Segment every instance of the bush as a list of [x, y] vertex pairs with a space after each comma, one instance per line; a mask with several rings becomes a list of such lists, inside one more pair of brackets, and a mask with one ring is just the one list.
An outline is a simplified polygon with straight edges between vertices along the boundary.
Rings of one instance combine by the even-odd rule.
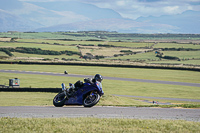
[[130, 50], [121, 50], [120, 52], [128, 53], [132, 53], [132, 51]]
[[2, 51], [6, 53], [7, 55], [12, 56], [13, 56], [12, 52], [11, 54], [12, 48], [0, 48], [0, 51]]
[[105, 57], [103, 56], [101, 56], [97, 55], [96, 54], [95, 59], [101, 59]]
[[179, 60], [179, 58], [178, 57], [170, 56], [165, 56], [161, 58], [172, 60]]
[[48, 55], [59, 55], [67, 53], [65, 54], [69, 55], [73, 55], [73, 54], [77, 55], [81, 55], [81, 53], [79, 52], [69, 51], [65, 50], [67, 51], [59, 51], [47, 50], [43, 50], [39, 48], [32, 48], [20, 47], [16, 47], [18, 48], [13, 49], [15, 48], [0, 48], [0, 51], [2, 51], [9, 55], [9, 56], [13, 56], [14, 55], [10, 52], [15, 52], [24, 53], [33, 54]]
[[101, 44], [98, 44], [99, 47], [116, 47], [113, 45]]

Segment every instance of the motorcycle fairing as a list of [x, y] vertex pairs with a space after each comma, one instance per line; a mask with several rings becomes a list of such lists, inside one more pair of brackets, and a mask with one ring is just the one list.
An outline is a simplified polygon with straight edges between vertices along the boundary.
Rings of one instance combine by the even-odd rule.
[[88, 83], [84, 83], [84, 86], [76, 91], [67, 101], [66, 99], [65, 105], [83, 105], [83, 100], [84, 96], [90, 92], [95, 91], [99, 92], [98, 93], [102, 91], [102, 90], [99, 85], [99, 83], [97, 86], [97, 83], [93, 84]]

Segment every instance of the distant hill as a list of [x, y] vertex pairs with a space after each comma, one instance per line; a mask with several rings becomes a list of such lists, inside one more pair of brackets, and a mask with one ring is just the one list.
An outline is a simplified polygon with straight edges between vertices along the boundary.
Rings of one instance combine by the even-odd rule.
[[200, 11], [192, 11], [188, 10], [190, 11], [186, 11], [181, 14], [173, 15], [168, 15], [157, 17], [150, 16], [148, 17], [141, 17], [135, 20], [138, 22], [146, 22], [150, 23], [165, 24], [171, 25], [178, 28], [173, 30], [173, 32], [178, 33], [200, 33]]
[[43, 26], [37, 23], [29, 21], [31, 20], [26, 20], [20, 17], [6, 12], [0, 9], [0, 30], [1, 32], [10, 31], [23, 31], [32, 30], [36, 28], [36, 27], [40, 27]]
[[152, 16], [146, 17], [141, 17], [135, 20], [128, 19], [124, 18], [117, 12], [111, 9], [105, 8], [100, 8], [94, 5], [81, 2], [70, 1], [48, 2], [25, 2], [17, 0], [0, 0], [0, 32], [9, 31], [41, 31], [39, 32], [47, 31], [51, 32], [56, 31], [83, 31], [91, 30], [114, 31], [128, 33], [200, 33], [200, 11], [187, 11], [180, 14], [174, 15], [168, 15], [157, 17]]
[[45, 27], [35, 30], [38, 31], [68, 31], [73, 30], [71, 31], [92, 30], [104, 30], [121, 32], [130, 33], [200, 33], [200, 28], [199, 30], [200, 24], [200, 12], [194, 11], [186, 11], [181, 14], [175, 15], [169, 15], [157, 17], [149, 16], [151, 17], [141, 17], [135, 20], [125, 19], [124, 18], [118, 19], [113, 18], [109, 19], [104, 19], [92, 20], [67, 24], [57, 25], [49, 27]]
[[49, 10], [60, 11], [68, 11], [73, 12], [80, 15], [84, 16], [90, 19], [91, 20], [97, 19], [114, 18], [122, 18], [120, 14], [116, 12], [111, 9], [105, 8], [100, 8], [94, 5], [90, 4], [83, 3], [79, 2], [71, 1], [62, 1], [58, 2], [31, 2], [31, 3], [40, 7], [42, 7]]
[[54, 31], [52, 32], [59, 31], [85, 31], [90, 30], [88, 31], [96, 30], [113, 31], [129, 33], [144, 33], [144, 32], [148, 33], [152, 33], [157, 32], [157, 30], [163, 29], [164, 32], [172, 32], [172, 31], [177, 28], [170, 25], [164, 24], [155, 24], [143, 22], [138, 22], [133, 20], [125, 19], [117, 19], [114, 18], [110, 19], [105, 19], [93, 20], [81, 22], [72, 23], [68, 24], [57, 25], [43, 28], [36, 29], [36, 31], [40, 32], [45, 31]]

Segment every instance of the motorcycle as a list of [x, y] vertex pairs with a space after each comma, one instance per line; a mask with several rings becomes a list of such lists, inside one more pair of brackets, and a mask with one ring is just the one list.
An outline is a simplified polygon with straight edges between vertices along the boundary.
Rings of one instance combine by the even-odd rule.
[[53, 103], [55, 107], [61, 107], [65, 105], [83, 105], [85, 107], [91, 107], [95, 105], [99, 102], [100, 98], [104, 93], [103, 93], [101, 84], [100, 82], [90, 83], [86, 83], [82, 83], [84, 84], [79, 88], [70, 92], [67, 91], [67, 88], [66, 88], [64, 83], [60, 84], [62, 85], [62, 91], [55, 96], [53, 100]]

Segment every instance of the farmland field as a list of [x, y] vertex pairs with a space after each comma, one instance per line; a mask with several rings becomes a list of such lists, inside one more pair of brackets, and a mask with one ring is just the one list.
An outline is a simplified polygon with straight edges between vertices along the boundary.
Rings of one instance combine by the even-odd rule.
[[[200, 63], [200, 38], [198, 35], [176, 34], [163, 34], [159, 35], [143, 34], [144, 35], [136, 34], [123, 34], [104, 32], [93, 32], [89, 33], [83, 32], [78, 33], [58, 32], [53, 33], [0, 33], [1, 40], [0, 45], [0, 61], [17, 61], [48, 62], [76, 62], [93, 63], [100, 62], [98, 63], [127, 64], [132, 64], [132, 65], [140, 63], [144, 65], [151, 65], [156, 64], [162, 66], [163, 63], [174, 66], [175, 65], [182, 65], [182, 67], [194, 67], [199, 68]], [[22, 50], [20, 49], [29, 49], [27, 50]]]

